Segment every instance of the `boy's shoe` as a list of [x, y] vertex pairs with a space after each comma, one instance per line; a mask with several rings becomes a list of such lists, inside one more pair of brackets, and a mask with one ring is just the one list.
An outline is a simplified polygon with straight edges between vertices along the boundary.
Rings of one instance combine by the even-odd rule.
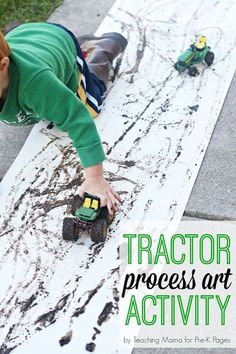
[[[108, 33], [105, 33], [101, 36], [97, 37], [94, 35], [85, 35], [78, 37], [77, 38], [81, 47], [90, 49], [92, 46], [99, 45], [102, 49], [110, 51], [110, 50], [115, 52], [111, 53], [113, 54], [113, 58], [112, 61], [119, 53], [120, 55], [119, 51], [123, 52], [127, 45], [127, 39], [120, 34], [116, 32], [112, 32]], [[112, 45], [112, 49], [111, 50], [110, 45]], [[116, 48], [113, 47], [115, 46]]]
[[86, 60], [90, 71], [98, 76], [104, 83], [106, 87], [109, 79], [109, 74], [112, 67], [112, 63], [115, 58], [124, 51], [128, 43], [126, 39], [120, 34], [115, 32], [106, 33], [99, 37], [92, 35], [87, 35], [81, 36], [77, 38], [82, 50], [85, 54]]

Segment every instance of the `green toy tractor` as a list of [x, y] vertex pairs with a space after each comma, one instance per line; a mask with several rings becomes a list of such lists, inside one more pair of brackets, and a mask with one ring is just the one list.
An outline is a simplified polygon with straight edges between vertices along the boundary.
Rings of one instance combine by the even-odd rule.
[[72, 207], [71, 213], [73, 214], [73, 217], [66, 217], [63, 222], [63, 226], [62, 233], [64, 240], [77, 241], [82, 230], [89, 232], [92, 241], [96, 243], [100, 242], [104, 242], [107, 236], [108, 225], [110, 225], [112, 221], [112, 217], [109, 213], [107, 207], [100, 207], [100, 198], [91, 195], [87, 193], [85, 193], [82, 199], [79, 195], [76, 195], [73, 202]]
[[204, 62], [209, 66], [213, 65], [214, 57], [214, 53], [209, 49], [211, 49], [207, 44], [207, 38], [204, 36], [200, 36], [197, 41], [196, 43], [189, 45], [191, 46], [178, 57], [178, 61], [174, 64], [174, 68], [179, 72], [184, 72], [187, 68], [188, 70], [188, 74], [191, 76], [196, 76], [200, 73], [196, 65], [197, 64]]

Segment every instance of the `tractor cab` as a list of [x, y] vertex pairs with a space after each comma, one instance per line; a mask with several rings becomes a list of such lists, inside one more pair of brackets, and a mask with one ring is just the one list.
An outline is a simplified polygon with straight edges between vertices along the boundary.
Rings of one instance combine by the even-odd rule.
[[84, 197], [84, 201], [81, 207], [75, 210], [75, 216], [79, 218], [82, 221], [91, 221], [95, 220], [98, 216], [100, 212], [101, 208], [100, 207], [100, 198], [92, 196], [86, 193]]
[[198, 42], [196, 42], [192, 45], [199, 51], [203, 50], [206, 47], [207, 39], [205, 36], [200, 36], [197, 41]]

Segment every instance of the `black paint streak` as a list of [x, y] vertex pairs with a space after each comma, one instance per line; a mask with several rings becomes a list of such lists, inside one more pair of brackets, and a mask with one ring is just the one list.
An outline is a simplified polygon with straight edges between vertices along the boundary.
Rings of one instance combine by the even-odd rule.
[[107, 302], [109, 303], [106, 303], [104, 308], [98, 318], [97, 322], [100, 327], [104, 321], [105, 322], [107, 319], [113, 308], [113, 303], [111, 302]]
[[32, 307], [32, 305], [35, 300], [37, 296], [37, 294], [32, 294], [30, 298], [26, 300], [21, 303], [22, 304], [21, 307], [21, 311], [25, 312]]
[[96, 336], [101, 333], [101, 331], [95, 327], [93, 327], [93, 328], [95, 332], [92, 337], [92, 340], [96, 340]]
[[46, 128], [50, 130], [54, 127], [54, 123], [52, 122], [50, 122], [47, 126]]
[[197, 111], [199, 107], [198, 103], [197, 105], [193, 106], [188, 106], [191, 111], [197, 112]]
[[116, 146], [116, 145], [122, 141], [123, 141], [123, 140], [126, 135], [133, 127], [136, 123], [136, 121], [135, 121], [133, 122], [129, 125], [129, 126], [119, 138], [113, 145], [113, 146], [108, 149], [107, 154], [107, 155], [111, 155], [110, 154], [112, 151]]
[[5, 232], [3, 232], [0, 236], [0, 237], [4, 236], [13, 231], [14, 231], [14, 228], [13, 228], [9, 230]]
[[98, 244], [94, 244], [94, 242], [90, 247], [90, 249], [92, 252], [88, 254], [88, 256], [85, 266], [86, 269], [89, 269], [90, 265], [95, 262], [95, 260], [105, 245], [105, 243]]
[[[155, 94], [155, 96], [151, 99], [143, 110], [137, 117], [136, 121], [132, 123], [134, 123], [136, 124], [139, 119], [142, 119], [142, 117], [149, 108], [151, 105], [151, 104], [155, 102], [156, 98], [157, 97], [158, 97], [160, 93], [165, 86], [167, 82], [168, 82], [172, 75], [172, 72], [171, 72], [164, 81], [159, 89]], [[135, 146], [141, 140], [142, 139], [140, 138], [146, 136], [155, 122], [157, 121], [157, 118], [154, 118], [149, 124], [147, 128], [142, 133], [141, 137], [140, 137], [136, 138]], [[168, 98], [162, 105], [160, 108], [162, 107], [163, 109], [167, 110], [167, 106], [168, 106], [170, 101]], [[126, 153], [125, 158], [126, 158], [131, 154], [132, 148]], [[123, 133], [126, 134], [126, 133], [127, 132]], [[115, 145], [114, 143], [114, 145], [113, 148]]]
[[176, 161], [181, 154], [181, 151], [178, 151], [175, 158], [173, 162], [177, 162]]
[[44, 327], [47, 327], [56, 321], [54, 319], [56, 314], [63, 309], [63, 308], [66, 304], [71, 294], [67, 294], [67, 295], [60, 299], [53, 310], [51, 310], [44, 314], [38, 317], [38, 319], [33, 323], [35, 324], [39, 324]]
[[[138, 27], [139, 33], [140, 41], [137, 48], [136, 53], [136, 60], [135, 64], [131, 70], [126, 71], [126, 74], [133, 74], [138, 72], [140, 64], [143, 58], [145, 49], [147, 44], [145, 28], [144, 31], [140, 26]], [[132, 75], [130, 82], [131, 84], [133, 81], [133, 77]]]
[[91, 342], [92, 343], [87, 343], [85, 349], [90, 352], [94, 352], [96, 345], [95, 343]]
[[71, 317], [77, 317], [82, 314], [86, 311], [86, 308], [89, 303], [93, 297], [103, 285], [105, 281], [105, 279], [101, 279], [103, 280], [98, 284], [96, 288], [90, 291], [86, 301], [84, 302], [83, 306], [80, 307], [75, 310]]
[[119, 301], [119, 291], [117, 287], [114, 287], [113, 290], [113, 298], [117, 304]]
[[4, 344], [2, 344], [2, 346], [0, 348], [0, 354], [9, 354], [12, 350], [16, 348], [18, 346], [16, 346], [9, 348]]
[[160, 108], [162, 112], [166, 112], [168, 109], [170, 105], [170, 100], [168, 99], [167, 98], [163, 104], [162, 104]]
[[131, 160], [129, 161], [125, 161], [124, 164], [128, 167], [130, 167], [135, 166], [136, 162]]
[[60, 346], [62, 346], [66, 345], [71, 341], [72, 335], [72, 331], [70, 331], [64, 335], [59, 341]]

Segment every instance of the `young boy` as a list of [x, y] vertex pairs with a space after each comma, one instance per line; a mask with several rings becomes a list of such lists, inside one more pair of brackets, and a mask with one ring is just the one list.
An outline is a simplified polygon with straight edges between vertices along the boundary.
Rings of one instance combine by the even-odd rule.
[[81, 196], [86, 192], [100, 197], [102, 205], [107, 205], [110, 215], [117, 211], [121, 198], [112, 188], [105, 179], [103, 175], [103, 163], [105, 156], [93, 118], [101, 111], [102, 98], [106, 89], [112, 62], [116, 56], [123, 52], [127, 44], [126, 38], [117, 33], [107, 33], [100, 37], [88, 36], [83, 36], [77, 39], [71, 32], [64, 27], [56, 24], [44, 23], [29, 23], [18, 26], [9, 32], [5, 37], [0, 33], [0, 120], [13, 125], [33, 124], [43, 119], [53, 122], [61, 130], [67, 132], [73, 142], [85, 171], [85, 180], [80, 189]]

